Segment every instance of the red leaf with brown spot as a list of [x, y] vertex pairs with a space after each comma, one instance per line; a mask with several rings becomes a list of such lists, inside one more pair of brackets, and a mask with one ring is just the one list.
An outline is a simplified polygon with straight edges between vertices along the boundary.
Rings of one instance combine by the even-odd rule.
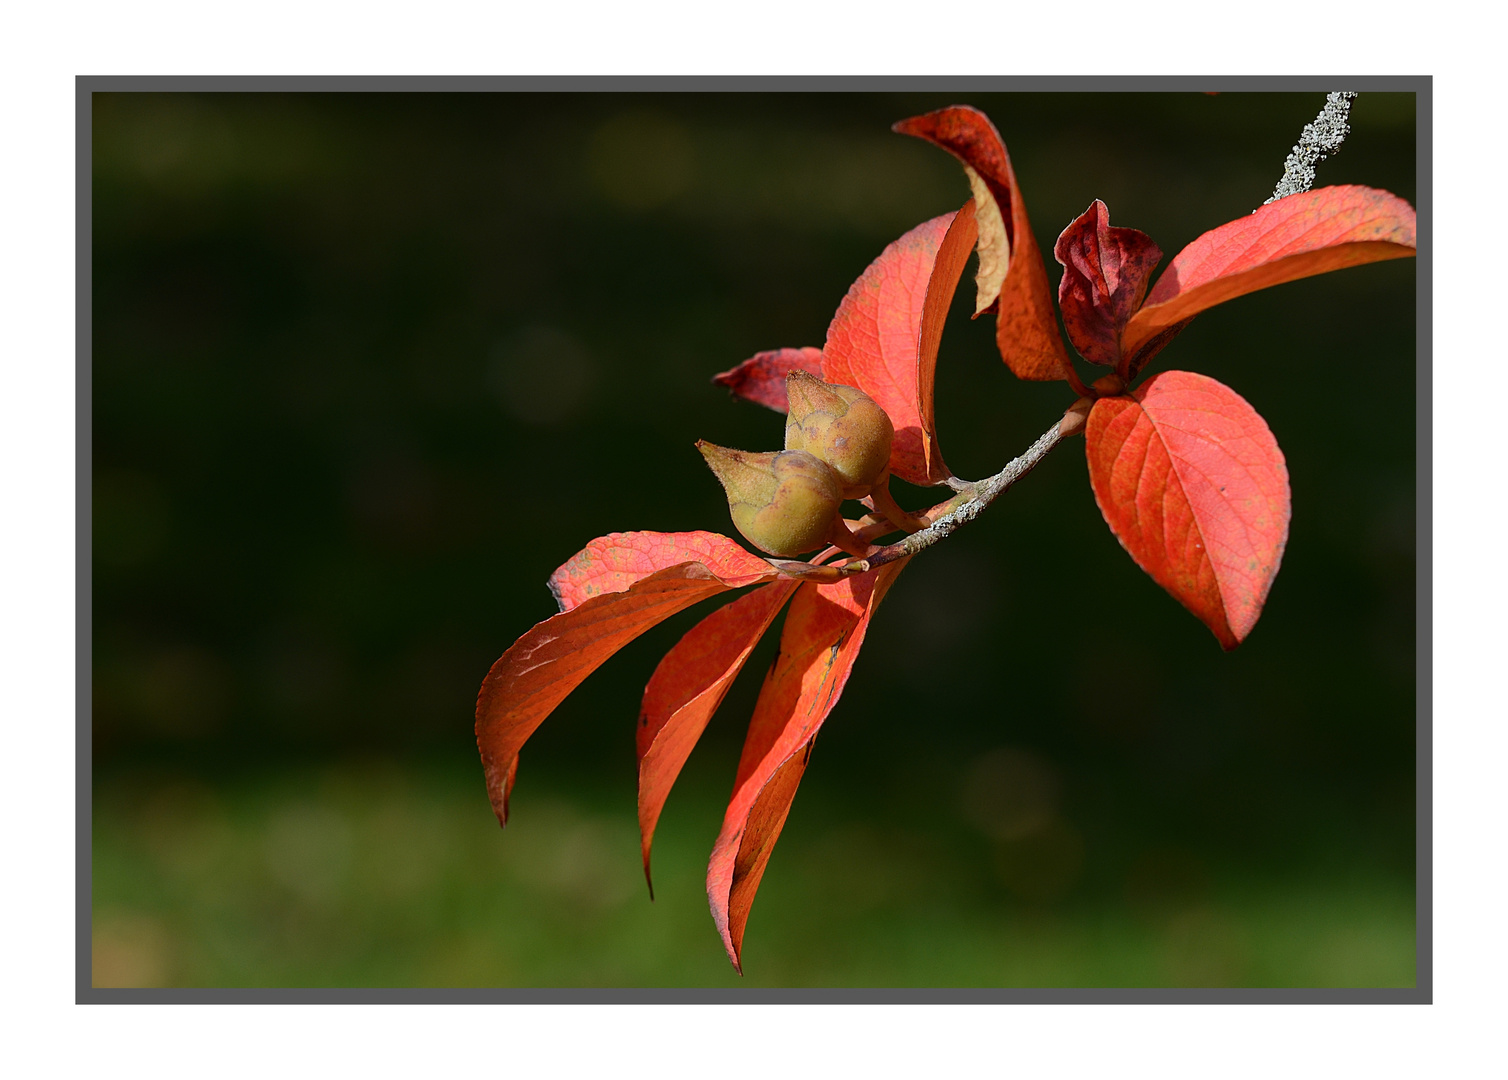
[[917, 226], [886, 247], [849, 289], [830, 325], [823, 351], [822, 378], [831, 383], [856, 387], [874, 399], [889, 416], [895, 429], [890, 470], [906, 481], [924, 486], [934, 485], [950, 475], [935, 451], [929, 464], [926, 443], [934, 427], [930, 409], [923, 415], [920, 394], [923, 316], [938, 257], [956, 215], [950, 212]]
[[1108, 210], [1097, 198], [1087, 211], [1064, 229], [1054, 248], [1055, 259], [1065, 268], [1059, 285], [1059, 303], [1068, 336], [1081, 355], [1091, 362], [1113, 366], [1121, 362], [1121, 334], [1126, 324], [1140, 306], [1162, 252], [1149, 236], [1135, 229], [1110, 226]]
[[1385, 191], [1350, 185], [1322, 188], [1290, 196], [1265, 205], [1251, 215], [1204, 233], [1176, 256], [1154, 286], [1144, 306], [1130, 319], [1122, 338], [1123, 351], [1133, 358], [1129, 371], [1133, 376], [1151, 354], [1141, 355], [1148, 342], [1204, 310], [1238, 296], [1292, 280], [1364, 263], [1416, 255], [1416, 213], [1405, 201]]
[[735, 969], [741, 970], [740, 951], [750, 907], [801, 778], [814, 737], [844, 689], [875, 610], [907, 560], [898, 561], [830, 585], [803, 584], [793, 600], [784, 624], [779, 656], [764, 682], [743, 748], [732, 796], [708, 868], [708, 895], [714, 919]]
[[775, 576], [769, 563], [723, 535], [705, 531], [670, 533], [642, 531], [610, 534], [595, 539], [553, 572], [547, 584], [562, 611], [568, 611], [594, 596], [623, 591], [646, 576], [683, 563], [698, 562], [733, 589]]
[[[978, 214], [981, 269], [976, 314], [997, 307], [997, 345], [1006, 364], [1021, 379], [1048, 381], [1066, 378], [1069, 362], [1058, 329], [1044, 263], [1038, 248], [1006, 147], [987, 115], [968, 106], [954, 106], [896, 123], [893, 130], [929, 141], [953, 154], [966, 166]], [[999, 261], [1006, 261], [1005, 274], [999, 272]], [[994, 235], [1001, 228], [1005, 236]]]
[[1290, 493], [1285, 460], [1265, 422], [1243, 398], [1213, 378], [1172, 370], [1150, 378], [1129, 396], [1102, 398], [1094, 403], [1086, 429], [1086, 447], [1091, 483], [1103, 517], [1138, 565], [1208, 626], [1227, 650], [1235, 648], [1255, 625], [1281, 561], [1290, 520]]
[[[667, 534], [616, 534], [594, 542], [553, 577], [574, 565], [589, 583], [567, 577], [564, 590], [556, 590], [566, 610], [539, 623], [516, 641], [493, 665], [481, 687], [476, 708], [475, 732], [491, 801], [499, 822], [506, 825], [509, 796], [516, 773], [518, 751], [542, 721], [592, 672], [626, 644], [670, 616], [710, 596], [777, 575], [774, 569], [722, 537], [707, 533]], [[637, 576], [620, 569], [591, 576], [598, 556], [582, 559], [594, 546], [610, 560], [627, 563], [632, 552], [642, 559]], [[651, 567], [650, 563], [679, 551], [678, 563]], [[756, 573], [754, 563], [764, 564], [766, 572]], [[742, 560], [732, 556], [727, 547], [742, 553]]]
[[638, 810], [645, 877], [650, 883], [650, 852], [657, 821], [672, 786], [687, 758], [753, 649], [799, 583], [780, 581], [755, 590], [710, 614], [685, 635], [661, 660], [645, 690], [637, 731], [639, 770]]
[[818, 377], [822, 376], [822, 350], [814, 347], [799, 347], [760, 352], [732, 369], [712, 377], [714, 384], [726, 387], [735, 395], [783, 413], [789, 411], [785, 381], [790, 371], [799, 369]]

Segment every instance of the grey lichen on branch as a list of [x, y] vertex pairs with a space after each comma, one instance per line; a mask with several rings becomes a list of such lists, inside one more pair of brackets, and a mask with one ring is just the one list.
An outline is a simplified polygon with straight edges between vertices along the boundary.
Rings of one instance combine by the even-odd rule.
[[1285, 160], [1284, 172], [1271, 197], [1264, 201], [1265, 205], [1287, 196], [1308, 191], [1314, 183], [1316, 165], [1337, 152], [1350, 132], [1348, 117], [1351, 105], [1357, 96], [1357, 92], [1332, 92], [1327, 95], [1326, 103], [1314, 121], [1304, 127], [1299, 141]]

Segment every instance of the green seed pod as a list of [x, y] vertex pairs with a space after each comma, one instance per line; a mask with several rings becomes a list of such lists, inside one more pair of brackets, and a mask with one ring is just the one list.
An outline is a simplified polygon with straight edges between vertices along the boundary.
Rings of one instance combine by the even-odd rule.
[[768, 554], [789, 558], [824, 545], [837, 519], [842, 497], [840, 481], [834, 470], [809, 452], [791, 450], [767, 453], [754, 453], [729, 449], [700, 440], [696, 445], [725, 489], [734, 526], [749, 542]]
[[852, 387], [830, 384], [798, 369], [789, 374], [786, 382], [789, 404], [785, 443], [787, 450], [806, 450], [830, 465], [842, 481], [844, 498], [862, 498], [887, 470], [895, 428], [888, 416], [871, 397]]

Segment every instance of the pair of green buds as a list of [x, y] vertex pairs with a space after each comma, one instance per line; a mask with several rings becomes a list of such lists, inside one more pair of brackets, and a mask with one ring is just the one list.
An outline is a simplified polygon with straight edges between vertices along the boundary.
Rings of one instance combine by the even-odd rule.
[[889, 417], [873, 399], [853, 387], [830, 384], [799, 369], [786, 376], [789, 409], [783, 452], [756, 453], [729, 449], [700, 440], [696, 445], [725, 489], [734, 526], [753, 545], [772, 556], [793, 557], [830, 543], [853, 552], [856, 542], [838, 510], [845, 499], [859, 499], [872, 494], [888, 499], [888, 463], [895, 429]]

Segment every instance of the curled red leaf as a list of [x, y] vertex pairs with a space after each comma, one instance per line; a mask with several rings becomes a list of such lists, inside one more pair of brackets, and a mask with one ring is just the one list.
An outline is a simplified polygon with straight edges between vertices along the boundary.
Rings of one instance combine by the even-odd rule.
[[1093, 406], [1086, 429], [1086, 450], [1093, 492], [1106, 522], [1139, 566], [1210, 628], [1225, 649], [1233, 649], [1248, 635], [1258, 619], [1279, 566], [1287, 539], [1291, 501], [1285, 460], [1265, 422], [1243, 398], [1216, 380], [1190, 372], [1170, 371], [1151, 377], [1129, 396], [1100, 398]]
[[785, 380], [790, 371], [799, 369], [821, 378], [822, 373], [822, 349], [809, 347], [785, 348], [757, 353], [737, 366], [712, 378], [714, 384], [726, 387], [735, 395], [783, 413], [789, 411]]
[[1068, 360], [1058, 329], [1045, 269], [1005, 145], [987, 115], [969, 106], [952, 106], [894, 124], [895, 131], [927, 140], [949, 152], [964, 164], [973, 191], [979, 224], [980, 273], [976, 315], [994, 306], [997, 311], [996, 345], [1010, 370], [1022, 379], [1048, 381], [1067, 378]]
[[1385, 191], [1352, 185], [1320, 188], [1268, 203], [1252, 214], [1205, 233], [1180, 252], [1160, 277], [1141, 309], [1129, 320], [1122, 338], [1122, 349], [1132, 358], [1128, 373], [1134, 376], [1150, 356], [1149, 344], [1202, 311], [1233, 298], [1274, 285], [1346, 267], [1416, 255], [1416, 214], [1405, 201]]
[[1098, 199], [1062, 232], [1054, 248], [1055, 259], [1065, 268], [1059, 285], [1059, 303], [1068, 337], [1083, 357], [1094, 363], [1115, 366], [1122, 360], [1121, 335], [1126, 324], [1142, 303], [1153, 271], [1163, 254], [1147, 234], [1134, 229], [1110, 226], [1108, 209]]
[[743, 748], [732, 797], [709, 863], [707, 885], [713, 917], [734, 968], [741, 971], [741, 947], [750, 907], [804, 771], [812, 741], [844, 689], [875, 611], [907, 559], [828, 585], [803, 584], [794, 597], [783, 628], [779, 655], [764, 682]]
[[752, 591], [713, 612], [689, 631], [663, 658], [646, 686], [637, 731], [639, 771], [638, 813], [641, 833], [641, 848], [646, 880], [650, 882], [650, 855], [654, 831], [666, 799], [687, 758], [752, 651], [799, 582], [779, 581]]

